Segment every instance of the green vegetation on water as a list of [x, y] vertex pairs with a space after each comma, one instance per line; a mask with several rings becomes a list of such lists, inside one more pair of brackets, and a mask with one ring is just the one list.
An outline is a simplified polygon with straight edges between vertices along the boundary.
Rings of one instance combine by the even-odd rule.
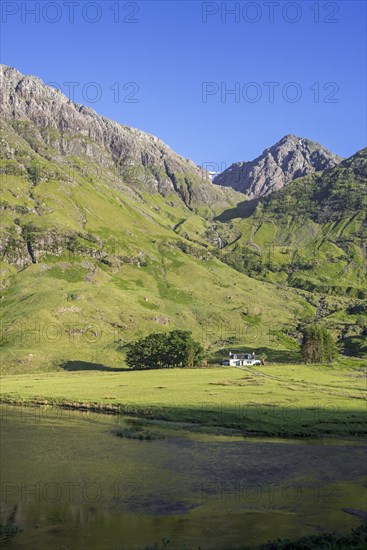
[[127, 439], [134, 439], [144, 441], [152, 441], [162, 439], [164, 439], [164, 435], [145, 430], [140, 426], [132, 426], [134, 427], [124, 429], [120, 429], [115, 432], [116, 436]]

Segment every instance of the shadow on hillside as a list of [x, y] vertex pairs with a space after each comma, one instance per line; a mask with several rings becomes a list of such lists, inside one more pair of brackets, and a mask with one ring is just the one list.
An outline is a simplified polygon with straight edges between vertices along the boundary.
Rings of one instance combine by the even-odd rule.
[[340, 341], [343, 347], [343, 353], [348, 356], [362, 357], [363, 358], [367, 356], [367, 336], [361, 335], [357, 336], [346, 337]]
[[261, 348], [257, 348], [254, 352], [258, 355], [264, 354], [267, 355], [267, 361], [273, 362], [286, 363], [302, 363], [304, 362], [300, 351], [296, 350], [276, 350], [266, 347]]
[[233, 208], [223, 211], [219, 216], [215, 217], [215, 220], [224, 223], [229, 221], [235, 218], [246, 218], [250, 217], [253, 212], [254, 212], [259, 201], [258, 199], [251, 199], [253, 200], [248, 200], [237, 204], [235, 208]]
[[209, 363], [220, 363], [224, 359], [228, 357], [230, 351], [233, 353], [237, 352], [242, 353], [255, 353], [256, 356], [266, 355], [266, 363], [277, 363], [288, 364], [303, 363], [301, 353], [297, 350], [276, 350], [267, 347], [255, 348], [251, 348], [247, 346], [233, 345], [232, 346], [220, 349], [215, 353], [209, 361]]
[[95, 363], [83, 361], [79, 361], [75, 360], [76, 361], [66, 361], [59, 366], [66, 371], [95, 371], [118, 372], [122, 372], [128, 370], [125, 368], [119, 368], [109, 367], [99, 363]]

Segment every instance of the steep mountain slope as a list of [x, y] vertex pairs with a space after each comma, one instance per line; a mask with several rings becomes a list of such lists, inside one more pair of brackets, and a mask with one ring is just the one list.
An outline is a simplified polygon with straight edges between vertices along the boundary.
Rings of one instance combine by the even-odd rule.
[[293, 135], [287, 135], [273, 146], [265, 150], [262, 155], [250, 162], [236, 162], [223, 172], [214, 178], [214, 184], [230, 187], [245, 194], [250, 199], [255, 199], [266, 196], [282, 187], [293, 180], [313, 172], [322, 170], [336, 166], [342, 159], [326, 149], [320, 144], [305, 138], [299, 138]]
[[254, 277], [284, 286], [292, 286], [312, 293], [317, 310], [317, 316], [325, 319], [332, 329], [338, 325], [339, 335], [345, 336], [350, 330], [367, 341], [367, 150], [366, 148], [334, 168], [300, 178], [259, 202], [254, 212], [246, 218], [237, 217], [230, 222], [236, 234], [236, 241], [222, 251], [222, 259], [237, 269]]
[[73, 158], [84, 159], [89, 166], [92, 161], [96, 176], [109, 172], [109, 184], [114, 187], [131, 189], [138, 192], [158, 193], [165, 197], [175, 192], [188, 209], [202, 209], [207, 212], [240, 200], [231, 190], [220, 189], [212, 184], [207, 172], [196, 166], [193, 162], [178, 155], [159, 139], [136, 129], [124, 126], [98, 115], [95, 111], [82, 105], [74, 104], [58, 90], [45, 85], [39, 78], [24, 75], [10, 67], [0, 65], [0, 98], [2, 118], [10, 123], [20, 137], [30, 144], [37, 154], [50, 160], [68, 165], [71, 171], [74, 167]]
[[[273, 285], [255, 280], [231, 268], [216, 257], [218, 248], [216, 224], [193, 211], [207, 195], [229, 206], [236, 206], [228, 197], [236, 197], [234, 191], [227, 194], [209, 183], [193, 185], [189, 206], [164, 172], [165, 191], [152, 174], [158, 156], [143, 162], [142, 151], [156, 153], [159, 147], [171, 171], [190, 167], [189, 172], [175, 172], [184, 178], [197, 177], [200, 171], [151, 137], [130, 131], [90, 113], [84, 128], [83, 108], [70, 105], [52, 91], [51, 107], [47, 108], [43, 86], [33, 77], [25, 83], [21, 79], [5, 95], [5, 121], [1, 122], [0, 163], [2, 193], [1, 270], [3, 288], [2, 303], [2, 365], [6, 372], [25, 372], [56, 368], [71, 368], [82, 361], [86, 368], [104, 368], [121, 365], [120, 344], [150, 332], [176, 328], [189, 329], [207, 348], [218, 349], [228, 341], [239, 342], [243, 345], [277, 349], [297, 346], [283, 331], [283, 327], [296, 326], [300, 317], [313, 317], [314, 309], [294, 291], [276, 289]], [[133, 169], [122, 176], [116, 169], [112, 143], [127, 149], [133, 157]], [[141, 176], [149, 174], [150, 187]]]
[[280, 215], [292, 213], [294, 217], [307, 217], [318, 223], [324, 223], [340, 220], [345, 217], [355, 215], [360, 211], [367, 214], [367, 149], [363, 149], [341, 163], [335, 168], [326, 170], [321, 174], [313, 174], [299, 180], [295, 183], [286, 187], [263, 201], [264, 212], [269, 212]]

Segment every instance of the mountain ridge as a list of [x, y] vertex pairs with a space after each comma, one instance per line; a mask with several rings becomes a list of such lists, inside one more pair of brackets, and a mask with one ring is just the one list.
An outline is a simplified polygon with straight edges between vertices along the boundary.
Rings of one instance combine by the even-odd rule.
[[243, 217], [234, 210], [231, 215], [238, 239], [226, 249], [228, 261], [235, 267], [261, 280], [288, 285], [325, 295], [348, 296], [363, 300], [367, 297], [367, 148], [359, 151], [336, 166], [320, 172], [315, 172], [294, 180], [279, 190], [256, 201], [250, 214]]
[[[85, 157], [113, 171], [120, 185], [130, 180], [129, 186], [138, 191], [146, 191], [167, 196], [173, 192], [178, 195], [187, 208], [206, 207], [224, 205], [240, 200], [235, 193], [213, 185], [208, 173], [192, 161], [177, 154], [160, 139], [143, 131], [120, 124], [98, 114], [91, 108], [72, 102], [58, 90], [46, 85], [37, 77], [22, 74], [14, 68], [0, 65], [0, 89], [1, 113], [4, 119], [11, 122], [22, 121], [29, 121], [42, 130], [36, 138], [43, 140], [45, 146], [53, 147], [62, 157], [75, 155]], [[130, 185], [133, 173], [135, 186]]]
[[306, 138], [300, 138], [291, 134], [287, 134], [272, 146], [264, 150], [262, 154], [252, 161], [244, 161], [234, 163], [213, 179], [213, 183], [230, 187], [244, 194], [251, 200], [266, 196], [280, 189], [293, 180], [313, 172], [333, 167], [340, 163], [343, 159], [328, 150], [319, 143]]

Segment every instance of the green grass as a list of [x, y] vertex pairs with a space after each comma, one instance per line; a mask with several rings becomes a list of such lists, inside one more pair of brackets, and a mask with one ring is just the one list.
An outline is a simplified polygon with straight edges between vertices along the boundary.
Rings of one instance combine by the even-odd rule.
[[[295, 336], [299, 321], [314, 319], [321, 297], [316, 291], [339, 293], [338, 311], [332, 311], [322, 320], [339, 338], [348, 326], [346, 349], [351, 354], [364, 355], [363, 328], [357, 316], [345, 313], [364, 293], [363, 256], [358, 245], [364, 221], [361, 214], [321, 225], [316, 221], [278, 220], [276, 216], [265, 218], [256, 213], [250, 218], [222, 223], [211, 220], [215, 208], [220, 212], [224, 205], [209, 206], [212, 213], [187, 210], [178, 194], [172, 193], [165, 197], [151, 194], [143, 189], [136, 194], [131, 191], [132, 181], [119, 179], [107, 163], [102, 172], [86, 157], [63, 157], [48, 149], [30, 123], [19, 121], [12, 127], [2, 122], [3, 135], [15, 152], [14, 158], [2, 160], [0, 164], [4, 213], [1, 239], [4, 253], [1, 269], [3, 291], [2, 304], [1, 371], [6, 374], [54, 371], [67, 361], [83, 361], [117, 368], [121, 362], [120, 345], [152, 332], [176, 329], [191, 330], [210, 355], [228, 344], [277, 351], [292, 351], [298, 345]], [[253, 270], [242, 274], [224, 261], [227, 254], [239, 255], [244, 247], [258, 252]], [[296, 250], [301, 267], [288, 272]], [[185, 195], [188, 181], [177, 175], [177, 181]], [[313, 260], [313, 251], [320, 256], [320, 265], [307, 267]], [[275, 269], [257, 270], [266, 259]], [[218, 251], [218, 235], [226, 248]], [[70, 308], [70, 295], [78, 298]], [[31, 263], [30, 247], [37, 263]], [[354, 263], [346, 262], [348, 254]], [[196, 182], [191, 189], [195, 196]]]
[[[367, 149], [364, 149], [334, 168], [300, 178], [292, 182], [279, 191], [272, 194], [260, 203], [252, 215], [236, 220], [234, 244], [226, 247], [223, 252], [228, 259], [239, 269], [257, 278], [275, 283], [282, 283], [313, 292], [317, 292], [360, 299], [367, 299], [367, 289], [365, 244], [367, 235], [366, 214], [367, 201], [365, 167], [367, 159]], [[255, 263], [248, 260], [250, 255], [256, 253], [257, 257]]]
[[366, 372], [361, 362], [353, 362], [352, 366], [335, 365], [331, 366], [275, 365], [256, 367], [256, 371], [222, 367], [199, 369], [176, 369], [149, 371], [110, 370], [100, 365], [75, 363], [71, 368], [74, 372], [33, 375], [3, 376], [1, 386], [1, 399], [8, 402], [49, 404], [81, 407], [174, 422], [188, 422], [203, 426], [235, 429], [249, 435], [267, 435], [295, 437], [366, 435], [365, 415], [366, 401]]
[[[2, 305], [1, 372], [11, 374], [56, 370], [67, 361], [83, 361], [117, 368], [121, 362], [120, 345], [152, 332], [176, 329], [191, 330], [209, 352], [220, 348], [235, 332], [237, 344], [278, 349], [288, 348], [281, 335], [282, 328], [298, 325], [299, 316], [312, 318], [315, 309], [294, 291], [282, 290], [237, 272], [215, 257], [216, 246], [211, 221], [184, 207], [177, 194], [172, 193], [164, 197], [143, 191], [137, 195], [128, 188], [133, 182], [116, 181], [116, 175], [107, 165], [98, 177], [89, 158], [58, 156], [56, 161], [50, 161], [41, 142], [34, 148], [37, 135], [30, 124], [15, 124], [18, 134], [8, 125], [1, 123], [7, 142], [17, 152], [13, 158], [2, 162], [1, 186], [5, 201], [4, 220], [1, 237], [4, 253], [1, 271], [3, 290]], [[269, 325], [277, 326], [279, 335], [270, 336]], [[222, 230], [231, 237], [233, 229], [223, 226]], [[70, 305], [70, 295], [78, 296], [77, 300]], [[183, 178], [180, 184], [185, 192], [187, 182]], [[30, 248], [37, 262], [32, 264]]]
[[[306, 536], [295, 539], [279, 539], [258, 545], [244, 545], [233, 547], [226, 547], [224, 550], [320, 550], [365, 550], [367, 543], [367, 526], [363, 525], [346, 534], [341, 534], [333, 532], [328, 532], [316, 535]], [[147, 546], [138, 550], [172, 550], [171, 541], [163, 538], [161, 543]], [[175, 545], [175, 550], [187, 550], [185, 546], [179, 549]], [[120, 550], [124, 550], [123, 546]]]

